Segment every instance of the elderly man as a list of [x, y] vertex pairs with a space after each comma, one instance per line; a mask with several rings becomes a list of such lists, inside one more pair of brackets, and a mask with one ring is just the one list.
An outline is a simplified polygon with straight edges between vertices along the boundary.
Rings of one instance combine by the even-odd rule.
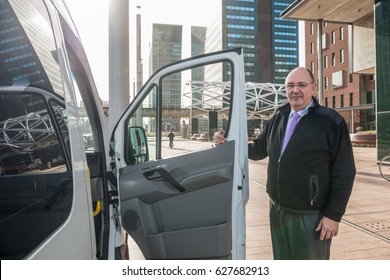
[[[274, 259], [330, 259], [331, 239], [338, 235], [339, 223], [345, 211], [351, 193], [356, 171], [355, 167], [352, 147], [347, 126], [344, 119], [334, 110], [319, 105], [314, 96], [316, 85], [313, 75], [307, 68], [299, 67], [292, 70], [286, 78], [286, 91], [289, 103], [282, 107], [278, 111], [266, 125], [261, 134], [248, 146], [249, 158], [253, 160], [259, 160], [269, 156], [267, 183], [267, 192], [270, 198], [270, 223]], [[214, 142], [221, 143], [225, 141], [222, 129], [214, 135]]]

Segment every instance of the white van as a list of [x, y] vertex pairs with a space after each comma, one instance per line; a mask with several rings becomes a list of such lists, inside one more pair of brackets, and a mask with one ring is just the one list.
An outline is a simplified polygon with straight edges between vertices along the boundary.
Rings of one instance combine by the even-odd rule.
[[[163, 68], [151, 77], [129, 106], [109, 136], [102, 107], [81, 41], [63, 2], [52, 0], [0, 0], [0, 259], [129, 259], [127, 235], [134, 240], [146, 259], [245, 259], [245, 205], [248, 199], [247, 137], [243, 58], [241, 49], [219, 52], [181, 61]], [[190, 135], [208, 127], [210, 134], [218, 127], [226, 130], [227, 143], [216, 147], [209, 142], [190, 140]], [[196, 77], [213, 82], [212, 69], [225, 69], [226, 77], [215, 78], [215, 83], [204, 83], [202, 90], [182, 86], [185, 77]], [[175, 148], [169, 149], [163, 123], [171, 123], [176, 127]], [[181, 108], [172, 108], [168, 105], [172, 92], [183, 98]], [[192, 97], [185, 99], [184, 93], [193, 91]], [[192, 106], [200, 99], [204, 105]]]

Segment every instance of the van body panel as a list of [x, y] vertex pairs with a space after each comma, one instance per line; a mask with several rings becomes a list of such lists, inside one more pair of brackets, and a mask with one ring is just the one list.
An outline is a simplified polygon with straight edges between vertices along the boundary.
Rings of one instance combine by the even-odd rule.
[[[0, 3], [4, 24], [0, 26], [1, 47], [0, 64], [0, 259], [128, 259], [128, 234], [133, 238], [147, 259], [245, 259], [245, 207], [248, 197], [246, 115], [242, 49], [238, 49], [209, 54], [167, 65], [152, 75], [132, 102], [110, 135], [105, 116], [82, 43], [64, 2], [60, 0], [40, 1], [7, 0]], [[214, 77], [213, 94], [206, 84], [203, 96], [194, 95], [188, 89], [186, 80], [194, 73], [206, 81], [213, 69], [228, 69], [229, 78]], [[190, 130], [195, 128], [209, 137], [219, 127], [226, 130], [227, 144], [216, 147], [208, 140], [190, 141]], [[168, 148], [166, 135], [171, 129], [176, 135], [174, 147]], [[209, 103], [199, 110], [191, 109], [201, 98]]]

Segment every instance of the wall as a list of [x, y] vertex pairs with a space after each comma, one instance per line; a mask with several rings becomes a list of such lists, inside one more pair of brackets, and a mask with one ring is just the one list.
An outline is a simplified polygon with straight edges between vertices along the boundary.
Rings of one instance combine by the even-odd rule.
[[358, 72], [364, 74], [374, 74], [375, 68], [375, 33], [373, 19], [373, 14], [370, 15], [359, 20], [353, 24], [353, 71]]

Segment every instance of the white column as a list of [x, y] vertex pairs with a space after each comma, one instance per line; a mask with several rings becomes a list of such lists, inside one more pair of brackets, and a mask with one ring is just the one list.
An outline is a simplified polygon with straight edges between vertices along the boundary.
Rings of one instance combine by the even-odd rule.
[[129, 54], [129, 0], [110, 0], [109, 11], [109, 131], [112, 132], [112, 130], [129, 103], [130, 87]]

